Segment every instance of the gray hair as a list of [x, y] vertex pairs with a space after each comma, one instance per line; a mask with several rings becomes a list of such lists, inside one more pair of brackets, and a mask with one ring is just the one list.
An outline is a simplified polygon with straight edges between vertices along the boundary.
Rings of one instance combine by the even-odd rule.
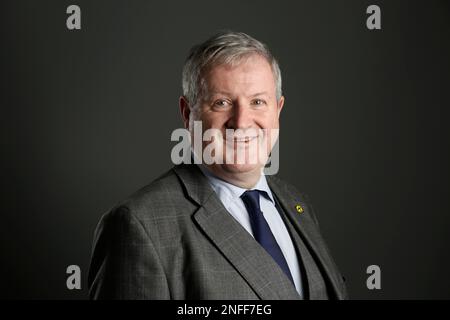
[[205, 88], [205, 81], [203, 77], [204, 71], [211, 67], [224, 64], [227, 65], [236, 65], [245, 58], [253, 54], [258, 54], [266, 58], [271, 67], [275, 80], [277, 102], [282, 97], [282, 87], [281, 72], [278, 63], [265, 44], [242, 32], [222, 31], [202, 43], [191, 48], [189, 55], [185, 62], [182, 73], [182, 86], [183, 94], [187, 100], [191, 107], [195, 107]]

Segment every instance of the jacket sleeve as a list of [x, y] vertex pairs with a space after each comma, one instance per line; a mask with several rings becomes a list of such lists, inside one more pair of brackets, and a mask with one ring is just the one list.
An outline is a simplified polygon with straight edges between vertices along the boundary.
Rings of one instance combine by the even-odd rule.
[[102, 217], [95, 231], [94, 240], [88, 279], [89, 299], [171, 299], [167, 280], [158, 254], [152, 241], [141, 222], [131, 213], [127, 207], [118, 207]]

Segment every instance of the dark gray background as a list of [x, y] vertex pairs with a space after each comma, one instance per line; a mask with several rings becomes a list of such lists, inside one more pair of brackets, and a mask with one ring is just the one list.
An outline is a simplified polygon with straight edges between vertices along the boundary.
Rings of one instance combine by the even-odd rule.
[[[2, 157], [0, 294], [2, 298], [75, 299], [87, 297], [87, 275], [93, 231], [100, 216], [117, 202], [170, 168], [171, 131], [181, 125], [178, 108], [181, 68], [189, 48], [222, 28], [245, 32], [268, 44], [281, 63], [286, 102], [281, 121], [280, 176], [292, 182], [311, 196], [320, 220], [322, 231], [348, 284], [351, 297], [373, 299], [450, 298], [449, 137], [447, 110], [449, 106], [450, 6], [443, 1], [239, 1], [1, 1], [1, 127]], [[68, 291], [65, 286], [66, 266], [77, 263], [82, 269], [82, 291]], [[69, 31], [66, 27], [66, 6], [76, 3], [82, 9], [82, 31]], [[369, 31], [366, 27], [366, 7], [377, 3], [382, 9], [382, 31]], [[371, 291], [366, 288], [366, 267], [372, 264], [380, 265], [382, 273], [382, 290]]]

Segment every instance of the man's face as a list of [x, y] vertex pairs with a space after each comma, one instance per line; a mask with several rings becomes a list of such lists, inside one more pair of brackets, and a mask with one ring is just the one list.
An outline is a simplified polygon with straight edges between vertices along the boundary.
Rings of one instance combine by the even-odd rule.
[[[276, 96], [275, 79], [270, 65], [264, 57], [254, 54], [235, 66], [221, 65], [214, 67], [207, 71], [204, 77], [206, 84], [206, 89], [196, 109], [191, 115], [191, 119], [202, 122], [203, 132], [211, 128], [219, 130], [222, 134], [223, 139], [214, 138], [214, 143], [223, 149], [223, 164], [212, 164], [207, 167], [220, 176], [226, 176], [244, 173], [261, 172], [261, 168], [265, 165], [268, 156], [278, 136], [278, 130], [270, 130], [279, 128], [279, 117], [284, 101], [284, 96], [277, 103]], [[237, 130], [231, 140], [227, 138], [227, 129]], [[212, 142], [203, 141], [203, 150]], [[260, 148], [264, 149], [263, 156], [254, 156], [261, 152]], [[238, 155], [244, 155], [244, 161], [238, 159]], [[267, 139], [272, 134], [271, 141]]]

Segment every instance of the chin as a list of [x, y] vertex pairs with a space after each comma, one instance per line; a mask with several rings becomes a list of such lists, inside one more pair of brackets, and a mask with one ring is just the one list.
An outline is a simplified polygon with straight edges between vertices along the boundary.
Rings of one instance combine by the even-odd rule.
[[225, 171], [231, 173], [246, 173], [255, 172], [262, 169], [262, 166], [259, 164], [222, 164], [221, 166], [223, 171]]

